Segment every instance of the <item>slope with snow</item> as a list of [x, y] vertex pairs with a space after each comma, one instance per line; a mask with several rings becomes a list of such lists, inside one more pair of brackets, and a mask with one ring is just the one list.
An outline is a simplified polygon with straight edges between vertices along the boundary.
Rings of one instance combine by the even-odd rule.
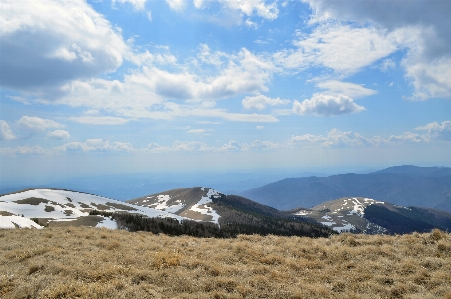
[[[0, 227], [11, 227], [6, 217], [17, 216], [23, 216], [23, 219], [32, 218], [44, 219], [49, 222], [66, 221], [72, 221], [89, 215], [89, 211], [94, 210], [100, 210], [110, 212], [123, 212], [139, 214], [149, 217], [168, 217], [180, 220], [184, 219], [183, 217], [164, 211], [147, 207], [138, 206], [108, 198], [89, 194], [72, 191], [55, 189], [33, 189], [20, 192], [0, 196], [0, 215], [8, 215], [6, 216], [0, 216]], [[96, 226], [103, 227], [117, 227], [106, 217]]]
[[221, 193], [211, 188], [195, 187], [193, 188], [185, 188], [175, 189], [143, 197], [128, 201], [130, 203], [141, 206], [154, 208], [158, 210], [170, 212], [197, 221], [207, 221], [219, 224], [220, 215], [215, 211], [211, 205], [212, 201], [211, 197], [219, 197]]
[[365, 207], [375, 204], [385, 205], [386, 203], [367, 198], [342, 198], [332, 201], [326, 202], [316, 206], [311, 209], [297, 209], [294, 215], [306, 217], [313, 219], [324, 225], [329, 227], [338, 232], [353, 231], [360, 231], [364, 233], [383, 233], [387, 230], [380, 226], [370, 222], [364, 218], [365, 211]]

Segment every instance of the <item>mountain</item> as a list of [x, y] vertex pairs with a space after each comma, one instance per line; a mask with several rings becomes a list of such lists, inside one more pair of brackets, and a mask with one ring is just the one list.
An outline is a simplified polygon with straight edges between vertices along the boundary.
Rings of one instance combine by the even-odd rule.
[[186, 217], [195, 220], [209, 221], [219, 225], [222, 231], [230, 231], [231, 235], [242, 234], [265, 234], [312, 236], [316, 237], [329, 235], [332, 233], [327, 227], [322, 227], [314, 220], [301, 217], [269, 207], [239, 196], [231, 195], [226, 195], [210, 188], [194, 187], [196, 188], [183, 188], [171, 190], [131, 200], [127, 202], [136, 205], [143, 206], [173, 213], [179, 216]]
[[447, 231], [451, 230], [451, 213], [443, 211], [417, 207], [404, 207], [381, 201], [365, 198], [349, 198], [345, 197], [331, 201], [325, 202], [310, 209], [299, 208], [289, 211], [294, 215], [312, 219], [321, 223], [338, 232], [350, 231], [355, 233], [376, 234], [400, 234], [416, 232], [428, 232], [434, 228], [438, 228]]
[[421, 167], [410, 165], [404, 165], [402, 166], [395, 166], [391, 167], [381, 170], [373, 172], [377, 174], [386, 173], [399, 174], [403, 175], [416, 176], [432, 177], [436, 177], [451, 176], [451, 168], [447, 167]]
[[240, 193], [240, 195], [263, 204], [282, 210], [287, 210], [299, 207], [313, 207], [323, 202], [343, 197], [356, 197], [373, 198], [402, 206], [416, 206], [451, 211], [451, 173], [451, 168], [439, 167], [431, 167], [425, 168], [406, 166], [400, 166], [368, 174], [343, 174], [326, 177], [312, 177], [290, 178], [285, 179]]
[[20, 181], [0, 181], [0, 195], [22, 190], [28, 188], [53, 188], [75, 190], [123, 201], [166, 190], [196, 186], [212, 186], [226, 194], [234, 194], [278, 180], [292, 176], [308, 176], [312, 175], [321, 176], [326, 176], [322, 173], [302, 172], [294, 172], [287, 169], [280, 169], [279, 170], [252, 172], [254, 171], [242, 172], [218, 172], [182, 173], [134, 173], [114, 174], [79, 177], [69, 177], [49, 182], [44, 182], [37, 180], [36, 182]]
[[242, 198], [234, 197], [229, 197], [210, 188], [204, 188], [198, 187], [172, 190], [159, 194], [144, 197], [124, 202], [91, 194], [60, 189], [29, 189], [0, 196], [0, 228], [28, 227], [41, 228], [45, 226], [89, 226], [125, 229], [131, 231], [142, 230], [173, 235], [180, 235], [184, 234], [202, 237], [233, 237], [239, 234], [268, 234], [325, 237], [333, 233], [330, 229], [308, 220], [261, 205]]
[[[137, 206], [112, 199], [95, 195], [73, 191], [58, 189], [29, 189], [18, 192], [0, 196], [0, 227], [6, 228], [13, 227], [34, 227], [38, 228], [45, 225], [52, 226], [83, 225], [100, 227], [117, 228], [116, 223], [109, 218], [97, 215], [90, 215], [90, 211], [97, 210], [106, 212], [129, 213], [140, 215], [147, 217], [168, 217], [183, 220], [184, 218], [171, 213], [146, 207]], [[30, 221], [35, 218], [36, 222]], [[35, 225], [38, 221], [40, 225]]]

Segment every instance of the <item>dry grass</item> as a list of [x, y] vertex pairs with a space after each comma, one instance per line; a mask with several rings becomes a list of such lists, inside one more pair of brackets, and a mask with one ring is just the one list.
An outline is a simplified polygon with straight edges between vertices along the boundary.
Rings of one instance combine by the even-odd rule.
[[82, 227], [58, 228], [51, 227], [41, 230], [18, 229], [0, 230], [0, 298], [334, 298], [451, 298], [451, 235], [437, 230], [427, 234], [416, 234], [397, 236], [377, 236], [344, 234], [327, 238], [314, 239], [297, 237], [249, 236], [242, 235], [235, 239], [202, 239], [190, 237], [172, 237], [141, 232], [134, 233]]

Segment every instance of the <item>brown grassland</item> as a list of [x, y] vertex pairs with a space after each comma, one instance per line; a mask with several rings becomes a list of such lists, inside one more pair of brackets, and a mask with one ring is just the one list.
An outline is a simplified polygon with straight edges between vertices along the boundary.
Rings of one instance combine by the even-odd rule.
[[249, 235], [241, 235], [233, 239], [217, 239], [186, 237], [173, 237], [142, 232], [132, 233], [126, 231], [78, 227], [50, 227], [42, 230], [28, 229], [0, 229], [0, 298], [427, 298], [451, 298], [451, 234], [436, 230], [429, 233], [391, 236], [342, 234], [326, 238], [288, 237]]

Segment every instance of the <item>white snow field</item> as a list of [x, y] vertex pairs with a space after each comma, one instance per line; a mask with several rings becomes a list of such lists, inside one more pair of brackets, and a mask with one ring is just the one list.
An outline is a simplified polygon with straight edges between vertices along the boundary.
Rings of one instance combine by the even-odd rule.
[[[174, 203], [176, 204], [169, 205], [168, 202], [171, 198], [171, 196], [169, 195], [158, 195], [157, 198], [156, 206], [155, 207], [155, 203], [149, 205], [158, 210], [166, 211], [167, 212], [174, 213], [178, 211], [183, 208], [184, 208], [185, 205], [180, 201], [182, 200], [176, 200]], [[150, 196], [146, 198], [151, 198], [154, 196]], [[142, 201], [146, 203], [146, 200]]]
[[44, 228], [33, 221], [27, 218], [19, 216], [0, 216], [0, 228], [35, 228], [39, 229]]
[[[211, 222], [215, 223], [219, 225], [219, 221], [220, 215], [208, 204], [212, 203], [212, 201], [211, 196], [216, 197], [220, 197], [220, 193], [219, 192], [215, 190], [210, 188], [207, 193], [206, 196], [204, 196], [194, 205], [189, 209], [192, 211], [198, 212], [205, 215], [213, 216]], [[206, 190], [202, 187], [202, 191]]]
[[[32, 189], [21, 192], [0, 196], [0, 212], [6, 212], [10, 214], [21, 216], [23, 215], [22, 219], [31, 218], [50, 218], [56, 221], [70, 221], [74, 220], [78, 217], [89, 215], [89, 211], [93, 209], [102, 210], [110, 212], [119, 212], [123, 211], [142, 214], [149, 217], [159, 217], [164, 218], [168, 217], [182, 220], [186, 218], [168, 212], [147, 207], [139, 206], [100, 196], [72, 191], [53, 189]], [[100, 227], [104, 227], [117, 228], [108, 217], [98, 225]], [[1, 217], [0, 227], [11, 227], [11, 223]], [[0, 216], [3, 217], [13, 217], [11, 216]]]

